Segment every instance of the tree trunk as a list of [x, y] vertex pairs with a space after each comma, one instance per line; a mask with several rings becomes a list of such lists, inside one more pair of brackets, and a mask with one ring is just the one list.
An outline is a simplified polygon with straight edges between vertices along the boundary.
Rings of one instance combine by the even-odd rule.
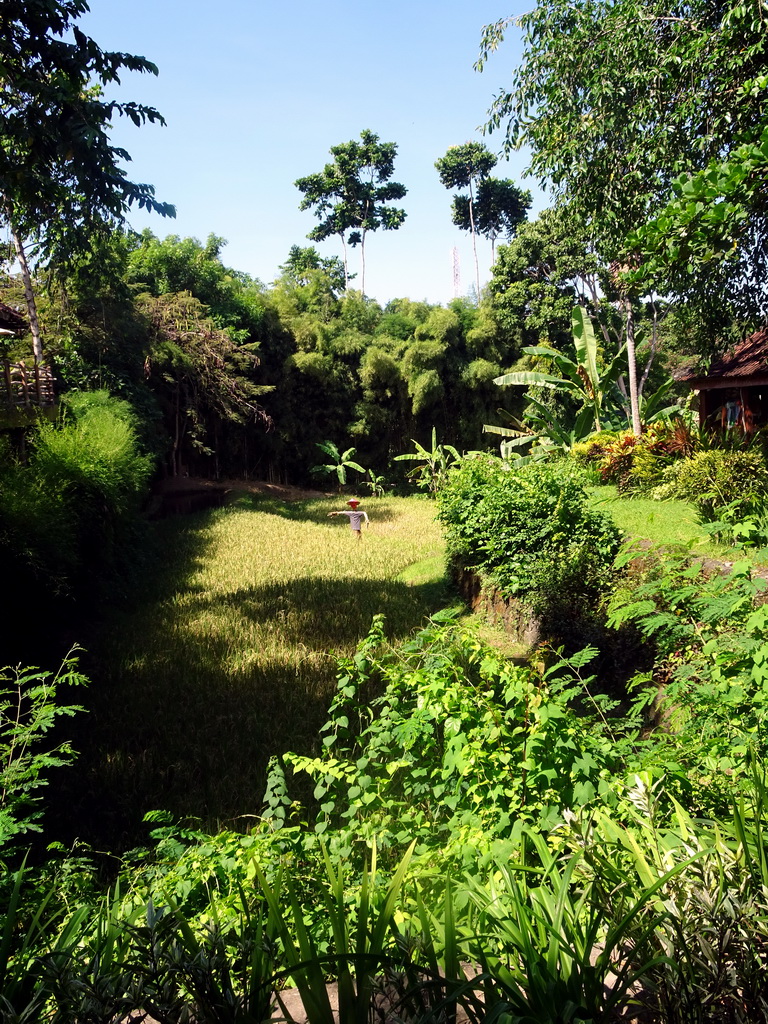
[[623, 298], [626, 330], [626, 343], [628, 366], [628, 379], [631, 416], [633, 433], [637, 437], [642, 436], [642, 425], [640, 415], [635, 343], [635, 333], [634, 316], [630, 299]]
[[365, 295], [365, 273], [366, 269], [365, 258], [365, 241], [366, 231], [364, 227], [361, 236], [361, 291], [364, 299]]
[[472, 179], [470, 175], [469, 182], [469, 213], [476, 274], [477, 302], [480, 303], [480, 289], [479, 266], [476, 242], [476, 233], [474, 221], [474, 200], [472, 183]]
[[22, 241], [10, 217], [11, 212], [7, 211], [8, 220], [16, 254], [20, 266], [32, 337], [34, 360], [36, 366], [43, 362], [43, 351], [39, 321], [31, 276]]
[[342, 244], [343, 252], [343, 259], [345, 282], [345, 293], [349, 288], [348, 263], [346, 241], [344, 232], [339, 232]]
[[656, 356], [658, 343], [658, 313], [655, 301], [652, 304], [652, 330], [648, 358], [639, 383], [638, 390], [638, 397], [641, 398], [644, 392], [644, 388], [649, 376]]

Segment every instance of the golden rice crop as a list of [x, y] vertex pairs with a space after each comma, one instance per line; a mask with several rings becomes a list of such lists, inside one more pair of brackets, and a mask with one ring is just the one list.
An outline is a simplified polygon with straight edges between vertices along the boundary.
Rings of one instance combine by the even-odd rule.
[[[141, 814], [155, 807], [230, 825], [239, 815], [258, 812], [267, 758], [286, 749], [311, 750], [335, 686], [335, 654], [350, 654], [377, 612], [385, 613], [390, 634], [399, 637], [418, 625], [441, 598], [443, 541], [434, 518], [434, 505], [426, 500], [388, 498], [364, 503], [372, 522], [359, 543], [343, 518], [328, 519], [327, 512], [343, 507], [343, 500], [317, 500], [289, 504], [248, 496], [229, 508], [161, 524], [163, 561], [135, 607], [110, 615], [91, 670], [93, 715], [97, 721], [84, 752], [82, 788], [114, 817], [104, 817], [105, 839], [119, 843], [121, 829], [134, 836]], [[397, 576], [417, 561], [427, 566], [410, 585]]]

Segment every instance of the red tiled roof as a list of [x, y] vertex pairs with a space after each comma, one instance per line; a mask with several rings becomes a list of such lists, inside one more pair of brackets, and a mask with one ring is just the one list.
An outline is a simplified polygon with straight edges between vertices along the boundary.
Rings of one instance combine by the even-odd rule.
[[24, 333], [29, 329], [29, 325], [23, 316], [10, 306], [4, 303], [0, 302], [0, 328], [13, 331], [19, 333]]
[[730, 351], [714, 361], [706, 372], [695, 367], [682, 370], [675, 375], [677, 379], [684, 382], [716, 378], [730, 378], [739, 379], [768, 374], [768, 328], [762, 328], [735, 345]]

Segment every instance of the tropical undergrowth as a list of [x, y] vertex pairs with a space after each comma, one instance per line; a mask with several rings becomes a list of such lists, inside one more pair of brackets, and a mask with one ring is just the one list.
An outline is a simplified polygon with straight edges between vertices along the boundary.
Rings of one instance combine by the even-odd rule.
[[[244, 494], [226, 508], [157, 523], [153, 572], [144, 572], [142, 588], [129, 600], [106, 609], [100, 631], [88, 640], [87, 672], [99, 682], [88, 690], [89, 716], [79, 725], [75, 742], [81, 754], [76, 765], [56, 781], [56, 833], [66, 842], [80, 836], [103, 848], [125, 850], [145, 838], [142, 814], [160, 807], [214, 832], [223, 827], [247, 827], [261, 802], [269, 757], [290, 748], [306, 753], [313, 749], [335, 691], [336, 658], [352, 655], [377, 613], [386, 613], [388, 636], [399, 639], [444, 602], [443, 543], [427, 500], [386, 498], [367, 503], [371, 523], [358, 543], [345, 520], [329, 519], [327, 513], [339, 507], [338, 499], [317, 499], [290, 503]], [[424, 562], [428, 571], [415, 582], [400, 579], [403, 569]]]
[[521, 598], [539, 614], [554, 619], [580, 606], [596, 603], [609, 586], [613, 575], [613, 562], [622, 538], [611, 517], [592, 505], [578, 471], [564, 464], [528, 463], [518, 468], [492, 455], [465, 459], [438, 495], [438, 517], [445, 527], [448, 549], [457, 564], [479, 574], [505, 597]]
[[6, 606], [6, 657], [20, 656], [32, 646], [38, 658], [48, 654], [45, 638], [53, 631], [40, 629], [40, 620], [60, 622], [73, 616], [75, 605], [94, 606], [121, 593], [144, 561], [147, 535], [141, 516], [153, 463], [140, 441], [138, 419], [128, 403], [99, 391], [70, 394], [63, 400], [58, 424], [41, 420], [29, 435], [25, 459], [7, 443], [0, 444], [0, 572], [13, 601]]
[[[514, 1021], [611, 1021], [632, 999], [665, 1020], [762, 1020], [768, 1000], [765, 977], [768, 924], [768, 863], [765, 835], [768, 794], [763, 764], [764, 615], [749, 608], [756, 589], [743, 569], [724, 582], [688, 579], [679, 566], [668, 574], [657, 569], [614, 608], [657, 639], [661, 669], [679, 687], [661, 701], [676, 718], [674, 730], [649, 730], [645, 713], [659, 698], [660, 677], [638, 680], [636, 706], [621, 716], [585, 672], [589, 659], [556, 660], [547, 668], [510, 665], [465, 627], [441, 615], [403, 647], [386, 640], [379, 620], [352, 658], [343, 658], [320, 757], [289, 755], [273, 767], [263, 815], [248, 832], [206, 835], [153, 814], [154, 844], [125, 858], [120, 881], [105, 897], [84, 875], [31, 877], [22, 866], [8, 875], [3, 974], [4, 1012], [62, 1021], [147, 1007], [159, 1021], [192, 1011], [200, 1020], [262, 1020], [281, 986], [296, 985], [313, 1021], [331, 1023], [325, 980], [337, 978], [345, 1019], [363, 1021], [384, 988], [403, 1020], [430, 1019], [459, 1004], [473, 1021], [485, 1020], [490, 1008]], [[315, 779], [317, 808], [292, 798], [290, 771], [309, 772]], [[711, 690], [740, 692], [726, 716]], [[690, 585], [678, 604], [672, 596], [687, 579]]]
[[714, 575], [669, 554], [627, 551], [610, 572], [617, 583], [608, 602], [612, 627], [637, 630], [652, 653], [653, 668], [636, 676], [621, 704], [604, 693], [589, 649], [574, 657], [543, 649], [529, 664], [511, 662], [448, 613], [403, 642], [378, 618], [356, 649], [337, 658], [337, 680], [318, 753], [294, 752], [272, 761], [263, 809], [245, 831], [208, 833], [160, 813], [151, 814], [152, 842], [124, 858], [118, 885], [105, 897], [84, 869], [64, 878], [12, 869], [5, 878], [8, 911], [0, 951], [5, 1014], [61, 1021], [113, 1017], [139, 1007], [163, 1022], [190, 1013], [202, 1021], [263, 1020], [283, 985], [297, 986], [312, 1023], [331, 1024], [325, 981], [336, 978], [344, 1020], [367, 1020], [372, 999], [404, 1020], [442, 1020], [460, 1004], [471, 1021], [612, 1021], [632, 1003], [662, 1021], [764, 1021], [768, 1012], [768, 877], [766, 751], [768, 616], [746, 562], [727, 575]]
[[724, 434], [694, 428], [680, 416], [668, 422], [661, 421], [648, 426], [639, 438], [631, 432], [601, 431], [572, 449], [571, 457], [579, 465], [596, 469], [604, 483], [614, 483], [621, 495], [645, 496], [659, 503], [672, 500], [690, 502], [702, 532], [721, 543], [754, 549], [765, 547], [768, 542], [768, 478], [764, 431], [745, 436], [739, 430]]

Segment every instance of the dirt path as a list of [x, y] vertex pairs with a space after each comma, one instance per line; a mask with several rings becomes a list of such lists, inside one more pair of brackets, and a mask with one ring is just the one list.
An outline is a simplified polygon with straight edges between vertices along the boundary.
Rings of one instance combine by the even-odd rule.
[[187, 476], [161, 479], [152, 489], [154, 495], [185, 494], [195, 492], [216, 492], [257, 493], [288, 501], [308, 500], [334, 496], [332, 492], [308, 489], [256, 480], [230, 479], [213, 480]]

